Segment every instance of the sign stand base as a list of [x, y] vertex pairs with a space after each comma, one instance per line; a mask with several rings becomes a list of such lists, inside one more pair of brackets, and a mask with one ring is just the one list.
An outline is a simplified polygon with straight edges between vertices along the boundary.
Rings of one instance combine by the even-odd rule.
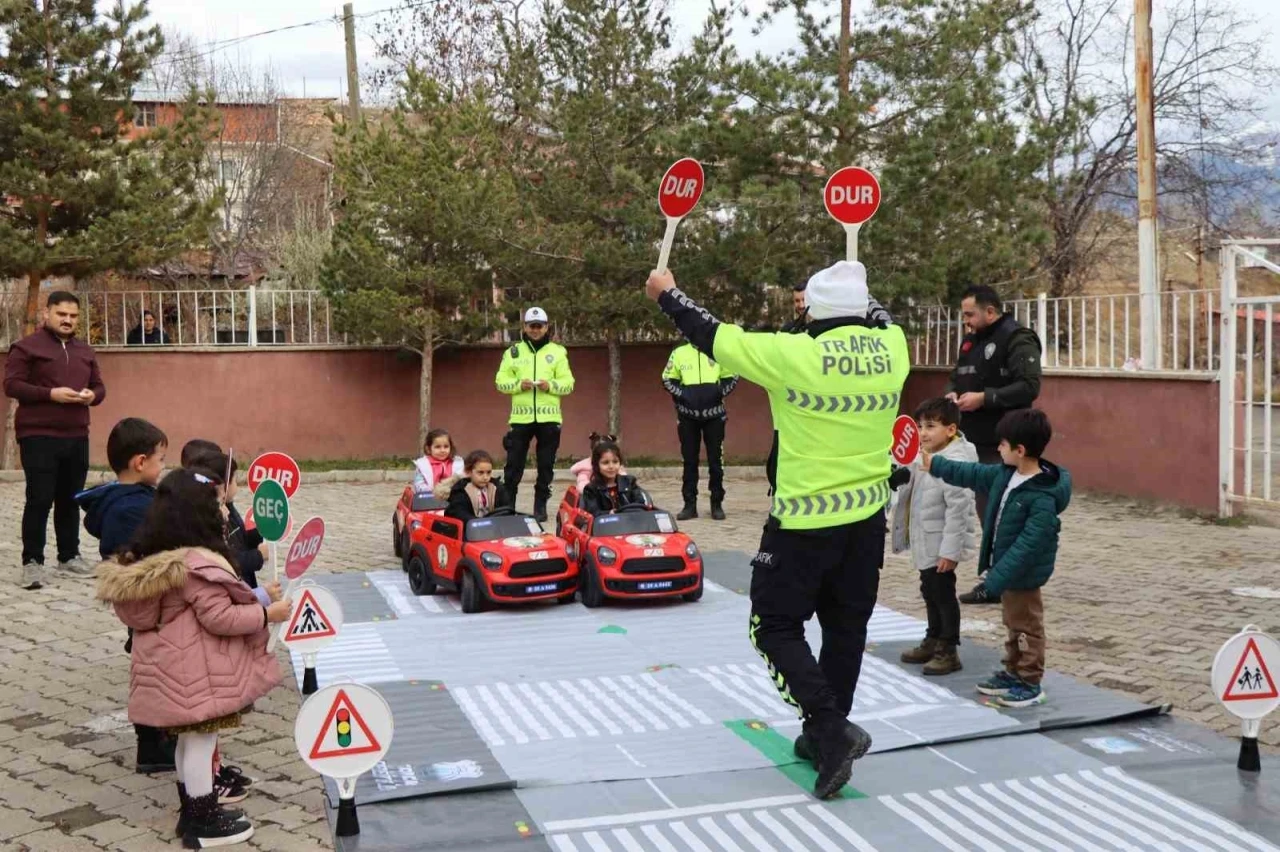
[[318, 691], [317, 675], [315, 666], [316, 660], [316, 654], [304, 654], [304, 674], [302, 688], [302, 695], [310, 695]]
[[354, 797], [356, 778], [337, 779], [339, 790], [339, 804], [338, 808], [335, 834], [339, 837], [350, 837], [360, 834], [360, 829], [356, 804]]
[[1242, 734], [1241, 747], [1237, 765], [1238, 770], [1249, 772], [1260, 772], [1261, 768], [1258, 736], [1260, 729], [1260, 720], [1244, 720], [1242, 726]]

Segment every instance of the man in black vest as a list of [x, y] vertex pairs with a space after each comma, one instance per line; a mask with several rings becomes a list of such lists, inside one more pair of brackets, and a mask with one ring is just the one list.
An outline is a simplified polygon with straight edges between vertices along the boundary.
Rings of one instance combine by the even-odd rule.
[[[962, 314], [969, 332], [962, 340], [957, 362], [947, 386], [947, 397], [957, 402], [961, 412], [961, 429], [967, 439], [975, 445], [981, 463], [1001, 464], [995, 425], [1010, 410], [1030, 408], [1040, 392], [1041, 374], [1041, 343], [1033, 330], [1022, 327], [1011, 314], [1004, 313], [999, 295], [990, 286], [972, 286], [966, 290], [962, 300]], [[965, 603], [998, 603], [998, 599], [978, 601], [972, 592], [959, 596]], [[983, 494], [976, 497], [980, 517], [984, 517], [987, 499]]]

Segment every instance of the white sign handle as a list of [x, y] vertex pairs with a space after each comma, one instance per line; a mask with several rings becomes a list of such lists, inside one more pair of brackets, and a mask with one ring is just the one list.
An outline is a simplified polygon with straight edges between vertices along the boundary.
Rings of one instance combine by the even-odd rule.
[[272, 576], [273, 582], [279, 582], [279, 570], [277, 554], [277, 542], [273, 541], [269, 543], [269, 547], [272, 569]]
[[[286, 621], [279, 623], [275, 631], [271, 636], [267, 648], [268, 653], [273, 653], [278, 642], [281, 640], [283, 631], [288, 622], [288, 618]], [[290, 600], [296, 592], [298, 584], [298, 580], [292, 580], [287, 587], [282, 598], [284, 600]]]
[[661, 247], [659, 259], [656, 269], [660, 272], [668, 268], [669, 257], [677, 226], [681, 220], [678, 218], [667, 217], [667, 224], [665, 233]]
[[845, 224], [844, 227], [846, 231], [846, 248], [847, 260], [850, 262], [856, 262], [858, 257], [858, 236], [861, 224]]

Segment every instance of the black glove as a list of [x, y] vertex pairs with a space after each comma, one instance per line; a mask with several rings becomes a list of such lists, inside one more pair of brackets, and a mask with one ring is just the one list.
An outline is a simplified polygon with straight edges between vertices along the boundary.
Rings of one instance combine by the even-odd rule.
[[890, 489], [894, 491], [899, 487], [910, 481], [910, 468], [895, 465], [888, 480]]

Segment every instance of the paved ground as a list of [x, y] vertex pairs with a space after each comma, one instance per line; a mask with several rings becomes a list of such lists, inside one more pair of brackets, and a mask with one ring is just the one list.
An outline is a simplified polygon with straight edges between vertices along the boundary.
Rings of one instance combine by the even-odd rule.
[[[1209, 662], [1220, 642], [1247, 622], [1280, 633], [1280, 608], [1274, 599], [1236, 596], [1230, 590], [1245, 587], [1280, 588], [1280, 529], [1219, 527], [1149, 506], [1078, 496], [1064, 521], [1064, 548], [1046, 596], [1050, 666], [1150, 702], [1171, 701], [1177, 714], [1232, 734], [1239, 728], [1219, 711], [1206, 686]], [[32, 594], [8, 584], [0, 595], [0, 808], [0, 848], [43, 850], [144, 850], [177, 847], [168, 841], [175, 816], [173, 777], [133, 775], [132, 731], [124, 719], [128, 671], [121, 647], [126, 633], [109, 612], [92, 601], [89, 582], [61, 579]], [[243, 806], [257, 824], [254, 847], [276, 850], [328, 847], [318, 779], [295, 755], [291, 728], [299, 697], [291, 688], [280, 688], [223, 744], [227, 758], [263, 780]], [[322, 513], [331, 530], [318, 566], [323, 570], [357, 570], [391, 565], [388, 520], [400, 486], [382, 484], [305, 486], [294, 504], [299, 517]], [[694, 521], [685, 527], [705, 549], [754, 550], [767, 505], [763, 481], [731, 482], [728, 522]], [[914, 572], [899, 559], [888, 561], [882, 584], [882, 602], [901, 611], [922, 616]], [[0, 492], [0, 557], [16, 578], [21, 485], [2, 484]], [[1000, 639], [998, 607], [965, 608], [966, 641], [995, 645]], [[669, 481], [646, 481], [661, 503], [675, 508], [679, 486]], [[1273, 720], [1263, 728], [1263, 742], [1280, 747], [1280, 726]]]

